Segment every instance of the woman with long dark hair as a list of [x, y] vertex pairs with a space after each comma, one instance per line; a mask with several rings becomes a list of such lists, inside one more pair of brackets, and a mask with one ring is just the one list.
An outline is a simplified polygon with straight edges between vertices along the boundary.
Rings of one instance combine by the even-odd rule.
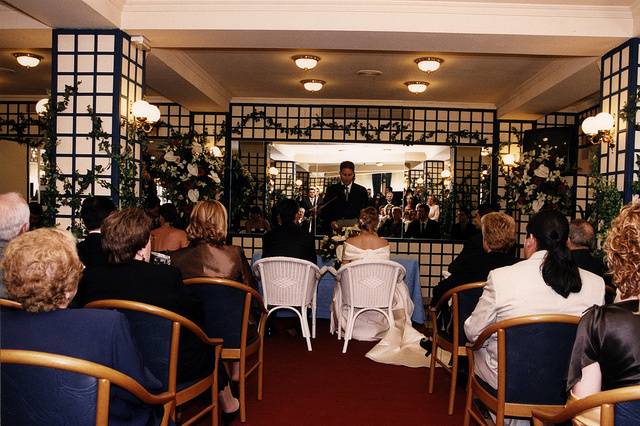
[[[527, 237], [524, 243], [524, 255], [526, 259], [514, 265], [496, 269], [490, 272], [484, 292], [471, 316], [465, 321], [465, 331], [469, 341], [474, 342], [483, 330], [491, 324], [514, 317], [537, 314], [566, 314], [580, 316], [588, 307], [604, 304], [604, 283], [602, 278], [592, 273], [578, 268], [572, 259], [566, 245], [569, 231], [569, 222], [559, 211], [543, 211], [532, 216], [527, 226]], [[497, 341], [494, 335], [487, 345], [476, 353], [475, 373], [495, 389], [497, 388]]]

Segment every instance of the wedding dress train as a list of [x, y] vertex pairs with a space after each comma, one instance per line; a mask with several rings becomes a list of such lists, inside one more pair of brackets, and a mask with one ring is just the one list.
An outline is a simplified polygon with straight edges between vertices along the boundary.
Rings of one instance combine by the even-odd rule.
[[[420, 340], [425, 337], [411, 326], [411, 318], [414, 308], [407, 286], [403, 281], [396, 286], [392, 307], [393, 317], [393, 323], [390, 328], [384, 315], [375, 311], [367, 311], [358, 316], [353, 331], [353, 339], [365, 341], [381, 340], [380, 342], [367, 353], [366, 357], [380, 363], [399, 365], [411, 367], [427, 367], [429, 363], [429, 357], [425, 357], [425, 351], [419, 344]], [[361, 249], [345, 242], [342, 256], [343, 260], [389, 260], [390, 256], [389, 246], [382, 247], [377, 249]], [[334, 289], [331, 324], [331, 333], [337, 331], [338, 321], [337, 313], [342, 314], [343, 324], [346, 324], [348, 316], [348, 309], [342, 310], [338, 303], [339, 298]]]

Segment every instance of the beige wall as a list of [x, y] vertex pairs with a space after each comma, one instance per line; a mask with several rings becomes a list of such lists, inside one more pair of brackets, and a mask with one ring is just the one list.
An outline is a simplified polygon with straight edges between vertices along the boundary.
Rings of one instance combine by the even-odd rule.
[[0, 140], [0, 193], [15, 191], [27, 197], [28, 180], [27, 171], [27, 151], [26, 146], [17, 144], [17, 143], [5, 140]]

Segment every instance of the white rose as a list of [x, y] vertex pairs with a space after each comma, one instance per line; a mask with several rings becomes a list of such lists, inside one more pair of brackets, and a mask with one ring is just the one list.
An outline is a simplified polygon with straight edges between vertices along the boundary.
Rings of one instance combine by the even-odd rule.
[[194, 164], [188, 164], [187, 167], [187, 169], [190, 175], [194, 176], [198, 176], [198, 166]]
[[178, 158], [180, 157], [175, 156], [173, 152], [169, 151], [164, 155], [164, 159], [169, 162], [175, 162], [180, 159]]
[[187, 194], [188, 198], [191, 202], [195, 203], [198, 201], [199, 197], [199, 191], [196, 189], [190, 189]]
[[209, 175], [213, 181], [217, 184], [219, 184], [221, 181], [218, 175], [215, 171], [211, 171]]
[[549, 175], [550, 172], [549, 168], [542, 164], [534, 171], [534, 175], [541, 178], [546, 179]]

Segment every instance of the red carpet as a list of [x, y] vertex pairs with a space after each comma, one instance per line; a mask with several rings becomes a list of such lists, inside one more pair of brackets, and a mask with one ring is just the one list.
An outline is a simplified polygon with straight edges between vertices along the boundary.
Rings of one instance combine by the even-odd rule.
[[[438, 369], [434, 394], [430, 395], [426, 392], [428, 368], [417, 369], [381, 364], [369, 360], [363, 356], [375, 343], [351, 341], [346, 355], [341, 353], [342, 342], [328, 333], [328, 321], [319, 321], [317, 338], [312, 341], [313, 351], [308, 353], [303, 337], [292, 337], [284, 333], [266, 338], [265, 356], [264, 396], [262, 401], [256, 401], [257, 389], [255, 374], [248, 382], [247, 395], [247, 426], [290, 425], [461, 425], [463, 421], [464, 391], [459, 390], [456, 400], [456, 413], [449, 417], [446, 412], [449, 376]], [[233, 426], [244, 425], [238, 419]]]

